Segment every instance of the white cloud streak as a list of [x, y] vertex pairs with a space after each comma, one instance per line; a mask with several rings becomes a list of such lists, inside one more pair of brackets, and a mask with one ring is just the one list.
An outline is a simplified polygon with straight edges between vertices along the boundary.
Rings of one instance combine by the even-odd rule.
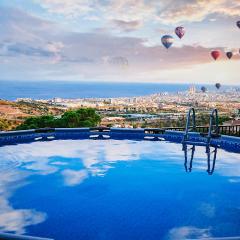
[[[62, 14], [70, 15], [77, 9], [86, 9], [73, 14], [86, 14], [90, 11], [92, 15], [95, 10], [107, 15], [110, 27], [114, 26], [130, 36], [114, 35], [107, 32], [96, 32], [86, 33], [74, 32], [69, 29], [63, 29], [55, 23], [34, 16], [20, 10], [7, 8], [0, 12], [0, 26], [3, 30], [0, 39], [0, 71], [3, 79], [38, 80], [85, 80], [114, 81], [183, 82], [193, 82], [206, 83], [218, 81], [222, 83], [230, 83], [235, 84], [239, 82], [237, 71], [239, 64], [235, 60], [239, 58], [238, 53], [231, 61], [231, 66], [225, 63], [227, 59], [224, 55], [213, 67], [210, 55], [212, 48], [203, 47], [198, 44], [192, 44], [189, 39], [194, 36], [207, 46], [212, 46], [213, 41], [215, 47], [223, 50], [227, 47], [236, 46], [235, 36], [226, 47], [222, 39], [222, 29], [218, 28], [220, 33], [214, 34], [204, 31], [202, 33], [194, 28], [187, 29], [186, 38], [189, 45], [183, 45], [183, 41], [178, 40], [167, 52], [160, 43], [161, 33], [156, 38], [156, 42], [150, 37], [134, 37], [130, 31], [141, 31], [144, 27], [144, 21], [149, 21], [149, 16], [153, 16], [153, 12], [156, 11], [156, 4], [160, 8], [151, 20], [153, 22], [158, 18], [159, 23], [176, 19], [186, 16], [198, 20], [207, 17], [207, 13], [215, 6], [215, 11], [229, 11], [228, 15], [234, 15], [238, 8], [238, 2], [227, 3], [221, 0], [217, 7], [217, 1], [212, 1], [204, 6], [203, 1], [179, 1], [175, 4], [173, 0], [170, 5], [165, 1], [160, 2], [151, 1], [147, 4], [143, 0], [135, 1], [103, 2], [73, 1], [44, 1], [40, 3], [53, 14], [55, 10]], [[112, 64], [109, 60], [118, 58], [127, 59], [128, 67], [123, 67], [119, 64]], [[221, 79], [212, 79], [217, 69]], [[190, 12], [195, 8], [200, 10], [192, 13], [202, 16], [192, 16]], [[210, 69], [210, 75], [206, 77], [205, 68]], [[201, 11], [207, 5], [209, 9]], [[164, 18], [162, 14], [170, 15]], [[170, 9], [175, 5], [176, 9]], [[98, 21], [104, 22], [104, 18]], [[184, 14], [179, 13], [186, 10]], [[216, 45], [217, 40], [220, 44]], [[205, 64], [209, 64], [206, 68]]]
[[81, 16], [85, 16], [90, 13], [100, 13], [101, 17], [107, 20], [117, 19], [124, 21], [139, 21], [144, 22], [147, 20], [154, 20], [167, 23], [189, 22], [196, 21], [200, 21], [204, 19], [209, 15], [214, 13], [219, 14], [223, 14], [227, 16], [238, 16], [240, 12], [240, 4], [238, 0], [234, 0], [230, 1], [226, 0], [173, 0], [166, 0], [161, 1], [153, 0], [149, 1], [139, 0], [130, 0], [108, 1], [100, 1], [71, 0], [67, 1], [63, 0], [42, 0], [38, 3], [50, 13], [63, 15], [68, 18], [76, 18]]

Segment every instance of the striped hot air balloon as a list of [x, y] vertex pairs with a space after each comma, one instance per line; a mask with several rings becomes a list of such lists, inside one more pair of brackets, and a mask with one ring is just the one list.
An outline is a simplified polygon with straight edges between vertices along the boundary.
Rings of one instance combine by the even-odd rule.
[[161, 41], [165, 48], [168, 48], [166, 49], [170, 48], [174, 41], [174, 38], [170, 35], [164, 35], [161, 39]]

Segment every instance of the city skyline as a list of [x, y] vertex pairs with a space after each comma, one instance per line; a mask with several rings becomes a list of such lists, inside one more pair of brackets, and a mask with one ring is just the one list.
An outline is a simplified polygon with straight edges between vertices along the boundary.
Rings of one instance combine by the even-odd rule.
[[[236, 0], [229, 1], [223, 0], [204, 0], [158, 1], [131, 0], [119, 1], [49, 0], [23, 0], [20, 5], [18, 0], [9, 1], [3, 0], [0, 4], [0, 24], [2, 31], [0, 38], [0, 68], [2, 80], [49, 80], [96, 81], [152, 82], [179, 83], [207, 83], [212, 84], [217, 83], [239, 85], [238, 70], [240, 66], [239, 42], [240, 30], [236, 25], [240, 14], [240, 2]], [[171, 34], [175, 40], [173, 45], [168, 51], [161, 45], [161, 37], [165, 34]], [[185, 26], [186, 34], [180, 41], [173, 31], [178, 26]], [[210, 53], [214, 49], [222, 50], [222, 56], [216, 62], [211, 58]], [[232, 51], [236, 54], [229, 61], [223, 52]]]

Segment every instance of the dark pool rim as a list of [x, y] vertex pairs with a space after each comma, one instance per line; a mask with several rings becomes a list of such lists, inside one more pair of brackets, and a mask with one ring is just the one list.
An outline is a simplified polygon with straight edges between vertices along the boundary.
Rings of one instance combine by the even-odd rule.
[[[165, 141], [177, 143], [181, 143], [183, 138], [184, 132], [182, 131], [166, 130], [158, 128], [139, 128], [135, 129], [129, 128], [119, 128], [97, 127], [92, 128], [50, 128], [36, 129], [13, 131], [6, 131], [0, 132], [0, 146], [12, 145], [24, 143], [29, 143], [39, 141], [66, 140], [82, 140], [86, 139], [101, 140], [106, 140], [110, 139], [119, 140], [134, 140], [138, 141], [142, 140], [149, 141]], [[240, 137], [222, 135], [217, 138], [211, 138], [210, 142], [210, 146], [216, 146], [223, 149], [231, 152], [240, 153]], [[198, 132], [192, 132], [188, 134], [190, 140], [201, 145], [200, 143], [205, 141], [205, 136]]]

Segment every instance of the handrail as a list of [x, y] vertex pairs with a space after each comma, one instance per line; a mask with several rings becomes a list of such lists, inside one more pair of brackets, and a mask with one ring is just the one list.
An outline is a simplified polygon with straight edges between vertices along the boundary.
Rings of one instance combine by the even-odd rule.
[[[240, 124], [236, 125], [218, 125], [218, 129], [219, 133], [220, 134], [232, 136], [240, 136]], [[205, 135], [207, 135], [208, 134], [209, 126], [196, 126], [196, 132], [202, 132], [200, 133], [204, 135], [204, 133], [206, 133]], [[185, 129], [185, 127], [165, 127], [162, 129], [167, 130], [180, 131], [184, 131]]]
[[[210, 118], [209, 131], [212, 131], [212, 133], [219, 134], [219, 124], [218, 111], [217, 109], [213, 109], [211, 113]], [[213, 129], [214, 125], [213, 124], [213, 120], [215, 120], [215, 129]]]
[[218, 119], [218, 113], [217, 109], [213, 109], [210, 115], [209, 124], [208, 134], [207, 137], [207, 144], [210, 144], [210, 141], [213, 134], [219, 134]]
[[183, 142], [187, 140], [188, 139], [188, 135], [190, 128], [191, 118], [192, 116], [192, 128], [191, 130], [195, 131], [196, 129], [196, 123], [195, 110], [193, 107], [189, 109], [187, 116], [186, 126], [185, 129], [185, 133], [183, 137]]
[[[219, 134], [218, 117], [218, 113], [217, 109], [213, 109], [210, 114], [209, 123], [208, 133], [207, 134], [203, 133], [200, 133], [200, 137], [205, 137], [197, 144], [202, 144], [200, 145], [206, 146], [206, 152], [207, 154], [210, 150], [211, 138], [213, 137], [217, 137], [221, 136]], [[192, 145], [197, 143], [194, 141], [189, 141], [189, 137], [190, 125], [191, 119], [192, 121], [192, 128], [195, 132], [196, 130], [196, 123], [195, 112], [194, 108], [190, 108], [188, 112], [186, 124], [185, 132], [182, 140], [183, 150], [186, 150], [188, 144]]]

